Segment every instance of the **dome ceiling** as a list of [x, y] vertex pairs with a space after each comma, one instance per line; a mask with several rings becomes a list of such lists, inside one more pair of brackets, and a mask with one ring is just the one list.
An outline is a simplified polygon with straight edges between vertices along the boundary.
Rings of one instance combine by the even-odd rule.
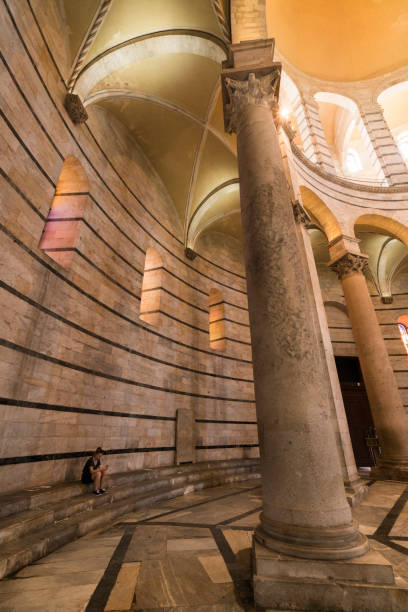
[[290, 63], [305, 73], [325, 80], [348, 81], [367, 79], [396, 69], [408, 63], [408, 0], [306, 0], [266, 0], [267, 23], [268, 35], [276, 39], [277, 48]]

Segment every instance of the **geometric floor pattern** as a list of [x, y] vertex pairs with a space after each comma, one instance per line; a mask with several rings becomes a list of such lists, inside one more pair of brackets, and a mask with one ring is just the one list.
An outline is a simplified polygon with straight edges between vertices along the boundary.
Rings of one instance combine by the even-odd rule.
[[[228, 612], [253, 610], [250, 576], [250, 550], [252, 533], [261, 509], [261, 487], [250, 481], [203, 490], [160, 503], [122, 517], [119, 521], [65, 546], [0, 583], [0, 612], [96, 612], [113, 611], [168, 612]], [[408, 486], [402, 482], [371, 482], [368, 495], [353, 513], [360, 523], [360, 530], [367, 535], [373, 548], [380, 551], [393, 565], [396, 574], [408, 580]]]

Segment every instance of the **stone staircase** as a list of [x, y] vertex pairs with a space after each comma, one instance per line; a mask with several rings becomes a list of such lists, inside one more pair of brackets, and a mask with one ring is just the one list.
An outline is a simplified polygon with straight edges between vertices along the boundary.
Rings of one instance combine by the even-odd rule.
[[0, 579], [43, 557], [71, 541], [82, 536], [91, 531], [105, 526], [125, 514], [171, 498], [204, 488], [251, 479], [255, 482], [260, 478], [258, 459], [237, 460], [214, 461], [178, 466], [170, 466], [109, 475], [109, 491], [103, 495], [97, 496], [90, 494], [91, 488], [78, 482], [66, 483], [49, 487], [40, 487], [0, 496]]

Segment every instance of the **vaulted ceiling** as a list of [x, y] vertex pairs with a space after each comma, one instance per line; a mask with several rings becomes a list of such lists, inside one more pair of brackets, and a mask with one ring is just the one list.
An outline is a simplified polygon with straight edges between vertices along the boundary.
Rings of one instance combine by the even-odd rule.
[[[163, 181], [184, 226], [186, 245], [192, 248], [203, 230], [207, 230], [215, 223], [233, 235], [238, 233], [239, 223], [232, 218], [239, 213], [239, 192], [235, 137], [224, 132], [220, 82], [221, 63], [227, 58], [227, 40], [211, 0], [114, 0], [86, 55], [82, 68], [75, 82], [74, 92], [80, 95], [86, 106], [96, 104], [108, 110], [129, 129]], [[94, 0], [77, 1], [65, 0], [65, 13], [70, 22], [70, 39], [72, 58], [78, 55], [80, 41], [100, 3]], [[228, 0], [217, 4], [228, 19]], [[80, 9], [76, 12], [72, 9], [74, 5]]]
[[[186, 245], [194, 249], [200, 236], [209, 231], [217, 231], [241, 239], [238, 174], [235, 137], [224, 132], [220, 82], [221, 63], [226, 59], [229, 41], [229, 0], [57, 0], [65, 18], [71, 52], [71, 64], [79, 67], [72, 82], [73, 91], [80, 95], [86, 106], [98, 105], [109, 111], [129, 129], [163, 181], [183, 226]], [[265, 0], [269, 36], [276, 36], [277, 47], [289, 61], [307, 73], [334, 80], [362, 78], [396, 67], [408, 59], [408, 0], [295, 0]], [[102, 6], [109, 8], [99, 28], [92, 28]]]

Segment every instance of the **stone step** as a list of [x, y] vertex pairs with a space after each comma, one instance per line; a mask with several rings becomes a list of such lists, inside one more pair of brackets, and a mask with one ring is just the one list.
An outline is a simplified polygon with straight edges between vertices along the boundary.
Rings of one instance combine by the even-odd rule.
[[62, 506], [71, 506], [65, 502], [55, 502], [59, 507], [39, 509], [35, 510], [36, 516], [32, 515], [32, 521], [26, 533], [20, 532], [20, 536], [1, 545], [0, 560], [0, 579], [39, 559], [67, 543], [92, 531], [108, 525], [122, 515], [153, 504], [165, 500], [203, 488], [250, 479], [259, 480], [258, 466], [253, 462], [246, 465], [235, 466], [213, 469], [200, 469], [195, 473], [190, 470], [175, 476], [171, 479], [152, 479], [150, 483], [144, 483], [141, 490], [140, 486], [135, 487], [119, 487], [109, 495], [97, 496], [88, 495], [86, 501], [90, 503], [90, 507], [81, 505], [85, 501], [77, 499], [74, 503], [78, 502], [73, 513], [50, 523], [44, 522], [62, 511]]
[[[74, 498], [87, 492], [89, 488], [78, 481], [48, 486], [48, 485], [27, 489], [0, 496], [0, 519], [23, 511], [36, 509], [56, 502]], [[150, 468], [114, 474], [109, 474], [109, 488], [121, 484], [134, 483], [167, 477], [177, 473], [187, 473], [192, 471], [196, 472], [201, 470], [221, 468], [226, 466], [259, 465], [259, 459], [234, 459], [232, 460], [208, 461], [194, 464], [165, 466], [157, 468]]]
[[[174, 487], [181, 484], [195, 482], [201, 478], [208, 478], [214, 471], [214, 467], [205, 469], [202, 465], [197, 471], [179, 469], [178, 471], [169, 474], [164, 478], [157, 478], [164, 473], [151, 474], [151, 478], [133, 482], [129, 474], [124, 478], [113, 478], [113, 484], [104, 496], [94, 496], [89, 493], [90, 489], [80, 495], [76, 495], [67, 503], [66, 499], [56, 502], [50, 502], [45, 506], [12, 515], [0, 520], [0, 545], [69, 517], [70, 516], [83, 511], [90, 511], [103, 505], [119, 501], [135, 494], [135, 486], [140, 494], [167, 487]], [[259, 469], [255, 463], [250, 465], [216, 466], [216, 470], [224, 475], [244, 473]]]

